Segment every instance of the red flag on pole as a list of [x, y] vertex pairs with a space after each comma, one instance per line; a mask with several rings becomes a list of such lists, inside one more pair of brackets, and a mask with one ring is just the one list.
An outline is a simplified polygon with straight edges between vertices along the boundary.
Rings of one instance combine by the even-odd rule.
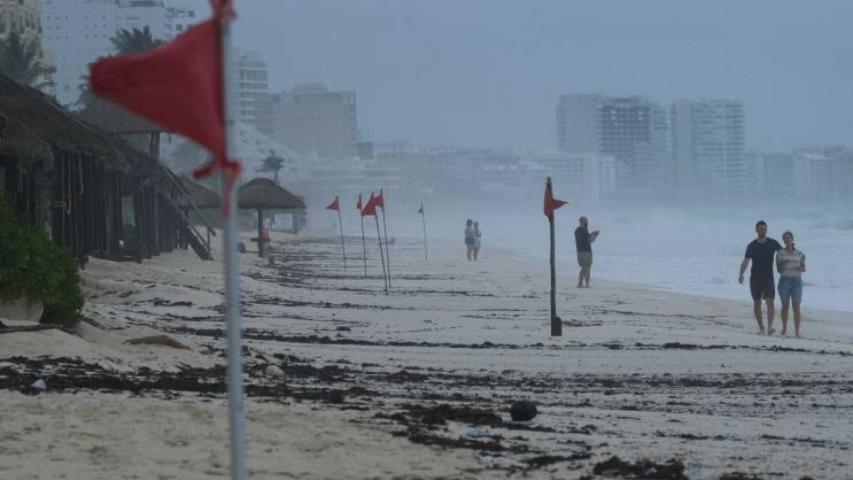
[[376, 198], [372, 192], [366, 204], [362, 210], [362, 216], [376, 216]]
[[552, 193], [551, 184], [547, 182], [546, 186], [544, 198], [544, 207], [543, 209], [545, 216], [550, 218], [553, 214], [554, 210], [559, 208], [568, 203], [568, 202], [561, 200], [555, 199]]
[[198, 168], [194, 173], [197, 178], [205, 177], [220, 168], [233, 185], [240, 171], [240, 163], [227, 158], [225, 147], [225, 129], [223, 95], [221, 24], [234, 18], [233, 0], [210, 0], [215, 13], [212, 18], [191, 28], [165, 45], [141, 54], [124, 55], [100, 59], [90, 67], [90, 89], [99, 96], [124, 107], [132, 112], [169, 130], [186, 136], [209, 150], [214, 157], [213, 161]]
[[380, 189], [380, 194], [376, 197], [375, 202], [375, 206], [378, 207], [385, 208], [384, 199], [384, 195], [382, 189]]
[[422, 214], [424, 214], [424, 208], [422, 202], [420, 206], [420, 207], [417, 213]]
[[362, 194], [360, 193], [359, 192], [358, 199], [356, 206], [359, 211], [360, 211], [363, 209], [362, 200]]
[[339, 196], [336, 196], [332, 203], [327, 206], [326, 209], [339, 211], [340, 209], [339, 200]]

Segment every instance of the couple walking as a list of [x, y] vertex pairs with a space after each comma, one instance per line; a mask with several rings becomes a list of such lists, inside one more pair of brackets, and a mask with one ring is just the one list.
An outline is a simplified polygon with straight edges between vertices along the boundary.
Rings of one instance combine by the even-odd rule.
[[789, 307], [793, 307], [795, 336], [800, 337], [801, 314], [800, 307], [803, 291], [802, 274], [806, 271], [805, 254], [796, 248], [792, 232], [786, 230], [782, 237], [785, 244], [784, 248], [775, 240], [767, 236], [767, 223], [761, 219], [756, 225], [757, 238], [748, 245], [740, 267], [739, 282], [744, 283], [744, 274], [750, 261], [752, 262], [750, 277], [750, 289], [754, 304], [754, 315], [759, 327], [759, 333], [763, 335], [765, 331], [762, 319], [762, 299], [767, 303], [767, 334], [771, 336], [774, 332], [772, 326], [775, 314], [775, 291], [773, 266], [775, 257], [776, 269], [780, 275], [778, 291], [782, 305], [782, 336], [787, 334]]
[[465, 237], [466, 253], [468, 261], [477, 261], [479, 252], [481, 245], [481, 233], [479, 229], [479, 223], [467, 218], [465, 232]]

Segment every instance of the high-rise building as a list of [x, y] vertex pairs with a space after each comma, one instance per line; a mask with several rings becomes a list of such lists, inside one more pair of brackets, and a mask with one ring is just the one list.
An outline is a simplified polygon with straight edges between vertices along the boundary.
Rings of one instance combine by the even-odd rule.
[[238, 108], [238, 120], [253, 125], [262, 133], [269, 136], [273, 134], [271, 97], [269, 92], [268, 73], [268, 65], [259, 52], [238, 49], [236, 57], [237, 79], [237, 87], [236, 91]]
[[713, 196], [737, 196], [749, 194], [754, 188], [749, 177], [750, 168], [749, 159], [745, 151], [745, 130], [743, 101], [718, 99], [700, 101], [678, 100], [673, 103], [671, 110], [673, 133], [673, 149], [676, 185], [685, 191], [692, 192], [702, 191]]
[[62, 104], [71, 105], [77, 102], [81, 86], [85, 81], [89, 64], [101, 57], [116, 53], [110, 40], [121, 28], [126, 30], [149, 28], [154, 39], [171, 40], [178, 32], [176, 25], [180, 25], [182, 31], [194, 22], [195, 14], [190, 8], [169, 8], [163, 0], [43, 0], [42, 23], [44, 27], [43, 40], [45, 49], [52, 55], [56, 65], [55, 79], [57, 99]]
[[42, 40], [41, 0], [0, 0], [0, 41], [6, 41], [11, 33], [16, 32], [26, 44], [34, 44], [38, 47], [41, 63], [45, 66], [53, 66], [53, 59], [43, 50]]
[[558, 148], [569, 153], [592, 153], [612, 157], [616, 160], [617, 182], [620, 188], [637, 188], [645, 190], [656, 190], [669, 185], [671, 172], [670, 135], [668, 118], [664, 109], [657, 104], [642, 96], [617, 97], [594, 94], [572, 94], [560, 96], [557, 109]]
[[352, 91], [329, 91], [323, 83], [297, 84], [291, 91], [275, 96], [272, 103], [273, 115], [273, 138], [303, 153], [315, 152], [322, 157], [339, 157], [357, 155], [358, 139], [356, 93]]

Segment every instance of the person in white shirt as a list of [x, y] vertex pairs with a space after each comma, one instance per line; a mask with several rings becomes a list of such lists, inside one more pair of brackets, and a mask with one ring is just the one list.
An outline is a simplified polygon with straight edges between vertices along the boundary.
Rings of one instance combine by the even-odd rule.
[[789, 306], [792, 305], [794, 314], [795, 337], [800, 337], [801, 314], [800, 306], [803, 292], [802, 273], [806, 271], [805, 254], [795, 248], [793, 232], [786, 231], [782, 237], [786, 247], [776, 253], [776, 266], [780, 276], [778, 290], [782, 304], [781, 316], [782, 320], [782, 335], [786, 335]]

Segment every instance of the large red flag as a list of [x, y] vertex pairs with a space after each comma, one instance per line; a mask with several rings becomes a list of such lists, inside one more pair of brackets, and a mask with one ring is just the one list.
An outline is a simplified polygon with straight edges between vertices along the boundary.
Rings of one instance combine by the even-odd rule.
[[194, 173], [197, 178], [208, 176], [218, 167], [233, 183], [240, 171], [240, 163], [227, 158], [225, 148], [224, 96], [221, 39], [221, 24], [234, 18], [233, 0], [210, 0], [215, 13], [212, 18], [191, 28], [163, 46], [140, 54], [124, 55], [100, 59], [90, 67], [90, 85], [93, 92], [171, 131], [184, 135], [208, 149], [214, 157], [213, 161], [198, 168]]
[[326, 207], [326, 209], [333, 210], [340, 210], [339, 197], [340, 196], [336, 196], [332, 203]]
[[376, 198], [372, 192], [370, 197], [362, 210], [362, 216], [376, 216]]
[[381, 207], [384, 210], [385, 207], [383, 190], [381, 188], [378, 196], [376, 197], [375, 202], [377, 207]]
[[545, 216], [550, 218], [553, 214], [554, 210], [559, 208], [568, 203], [568, 202], [561, 200], [555, 199], [553, 196], [550, 181], [546, 186], [544, 198], [544, 207], [543, 209]]
[[363, 194], [359, 193], [357, 202], [356, 206], [359, 211], [361, 211], [363, 207], [362, 202], [362, 195]]

